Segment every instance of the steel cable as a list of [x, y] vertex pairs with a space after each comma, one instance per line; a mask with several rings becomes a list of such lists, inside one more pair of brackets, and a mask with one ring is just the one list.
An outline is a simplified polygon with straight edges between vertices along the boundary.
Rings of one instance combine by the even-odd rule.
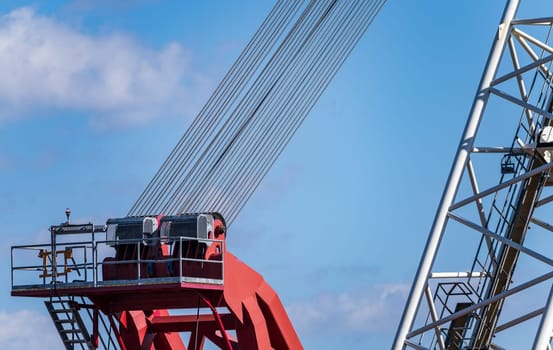
[[[262, 140], [267, 147], [266, 147], [252, 154], [257, 156], [261, 155], [272, 154], [274, 153], [269, 151], [275, 147], [270, 142], [266, 142], [262, 137]], [[291, 124], [287, 121], [282, 122], [280, 120], [278, 125], [275, 128], [274, 123], [275, 119], [273, 118], [272, 124], [269, 128], [269, 131], [274, 130], [281, 130], [283, 125]], [[280, 138], [285, 140], [290, 139], [291, 133], [287, 133], [274, 138], [278, 142]], [[285, 91], [300, 91], [305, 90], [300, 87], [289, 87], [285, 87]], [[245, 179], [245, 176], [228, 176], [224, 175], [223, 178], [241, 179]], [[277, 99], [289, 101], [289, 96], [278, 96]], [[247, 137], [247, 136], [243, 138], [246, 139], [250, 144], [255, 137]], [[283, 114], [290, 116], [294, 116], [297, 114], [293, 110], [290, 114], [289, 112]], [[307, 77], [312, 76], [318, 76], [318, 74], [312, 74], [312, 72], [308, 72], [305, 74]], [[244, 158], [249, 159], [249, 154], [244, 156], [243, 152], [240, 152], [241, 157]], [[318, 45], [324, 47], [328, 47], [328, 41]], [[353, 7], [348, 11], [351, 13], [357, 10], [357, 9]], [[319, 54], [315, 62], [320, 61], [320, 57], [323, 54]], [[332, 38], [332, 35], [328, 36], [326, 34], [322, 34], [323, 37], [328, 37]], [[218, 205], [217, 208], [225, 208], [225, 205]], [[335, 61], [335, 59], [331, 57], [328, 61]], [[304, 97], [300, 97], [300, 101], [305, 101]], [[343, 21], [338, 24], [339, 27], [343, 25]], [[329, 30], [334, 30], [335, 28], [329, 26]], [[281, 115], [282, 111], [281, 110], [276, 112]], [[211, 204], [207, 204], [208, 209]], [[235, 186], [237, 181], [234, 180]], [[292, 76], [292, 74], [288, 74], [288, 76]], [[302, 77], [301, 81], [305, 81]], [[340, 37], [339, 40], [343, 40]], [[293, 120], [290, 117], [289, 120]], [[269, 161], [270, 159], [273, 157], [269, 157]], [[229, 191], [232, 192], [232, 189]], [[266, 132], [263, 133], [266, 134]], [[277, 145], [277, 143], [274, 144]], [[249, 162], [252, 163], [252, 161]], [[272, 164], [272, 162], [269, 163]], [[240, 202], [240, 200], [237, 201]]]
[[[199, 182], [200, 188], [209, 176], [214, 174], [213, 170], [231, 147], [244, 129], [252, 120], [256, 115], [257, 111], [265, 105], [268, 97], [273, 90], [278, 81], [282, 77], [293, 58], [301, 52], [297, 47], [301, 48], [304, 42], [300, 40], [306, 36], [301, 31], [310, 31], [312, 27], [308, 21], [297, 27], [298, 31], [287, 37], [279, 49], [251, 88], [251, 93], [243, 100], [244, 104], [236, 111], [239, 117], [232, 118], [233, 122], [229, 128], [222, 129], [223, 134], [228, 135], [226, 139], [220, 139], [217, 146], [209, 152], [206, 160], [203, 164], [203, 168], [208, 170], [199, 177], [197, 173], [186, 186], [185, 192]], [[196, 198], [190, 197], [181, 205], [177, 199], [174, 204], [179, 204], [181, 208], [189, 206]], [[325, 6], [319, 9], [313, 8], [314, 11], [325, 11]], [[315, 19], [319, 16], [305, 16]], [[318, 1], [317, 4], [322, 4], [322, 1]]]
[[[171, 214], [188, 212], [217, 211], [222, 213], [230, 225], [260, 183], [367, 28], [372, 22], [386, 1], [312, 1], [302, 10], [296, 1], [293, 6], [279, 8], [283, 2], [277, 4], [264, 24], [277, 23], [274, 33], [283, 33], [284, 22], [296, 19], [289, 32], [280, 39], [270, 38], [271, 44], [251, 40], [252, 48], [246, 48], [231, 70], [235, 69], [228, 82], [221, 82], [221, 91], [216, 91], [206, 105], [132, 208], [128, 215], [141, 215], [162, 213]], [[268, 28], [261, 29], [255, 34], [268, 32]], [[299, 18], [295, 11], [301, 11]], [[260, 34], [259, 39], [266, 37]]]
[[[181, 172], [183, 178], [177, 182], [173, 182], [173, 185], [178, 184], [177, 188], [171, 191], [163, 191], [166, 195], [166, 197], [171, 199], [170, 201], [166, 201], [164, 205], [157, 208], [156, 212], [173, 212], [168, 206], [179, 202], [185, 194], [189, 192], [186, 186], [189, 187], [194, 184], [195, 179], [201, 179], [202, 172], [209, 168], [205, 162], [212, 155], [218, 152], [213, 150], [214, 144], [219, 145], [223, 144], [222, 139], [219, 135], [231, 135], [234, 133], [228, 127], [228, 123], [231, 122], [231, 125], [235, 125], [244, 116], [233, 117], [234, 111], [232, 115], [221, 122], [223, 125], [211, 139], [209, 144], [202, 150], [197, 150], [196, 153], [200, 154], [190, 166], [186, 172]], [[193, 179], [189, 179], [192, 175]]]
[[[143, 215], [144, 211], [148, 211], [147, 206], [152, 207], [152, 200], [156, 201], [168, 188], [159, 186], [161, 182], [167, 186], [174, 183], [175, 167], [182, 168], [186, 161], [198, 148], [198, 140], [206, 140], [205, 135], [218, 120], [219, 115], [224, 115], [223, 110], [238, 96], [240, 91], [263, 57], [267, 55], [274, 42], [292, 19], [302, 1], [291, 2], [283, 0], [277, 3], [231, 68], [203, 108], [165, 161], [152, 180], [130, 210], [129, 215]], [[173, 179], [167, 180], [172, 175]]]
[[[214, 161], [228, 145], [230, 141], [236, 136], [236, 130], [239, 130], [258, 106], [271, 87], [278, 74], [275, 74], [274, 69], [281, 70], [284, 65], [282, 56], [276, 58], [278, 64], [269, 64], [265, 66], [263, 70], [250, 87], [249, 91], [220, 129], [207, 148], [203, 152], [200, 158], [180, 184], [173, 194], [173, 200], [160, 210], [164, 212], [174, 212], [184, 202], [190, 201], [190, 197], [193, 192], [191, 189], [196, 187], [212, 169]], [[304, 12], [297, 23], [279, 46], [277, 53], [284, 52], [284, 60], [287, 54], [294, 46], [289, 44], [294, 42], [298, 39], [291, 34], [305, 30], [309, 26], [303, 21], [311, 19]], [[306, 10], [316, 9], [316, 5], [323, 2], [318, 1], [313, 1]], [[269, 62], [275, 62], [274, 55]]]
[[[271, 155], [264, 160], [260, 173], [256, 174], [250, 178], [249, 184], [245, 186], [246, 190], [236, 202], [233, 208], [229, 209], [227, 216], [228, 216], [231, 223], [235, 218], [238, 213], [245, 204], [255, 189], [289, 141], [293, 134], [301, 124], [303, 120], [334, 75], [341, 64], [341, 62], [330, 69], [330, 74], [326, 75], [326, 79], [322, 78], [317, 83], [318, 89], [311, 94], [310, 98], [310, 103], [302, 106], [302, 110], [291, 114], [298, 114], [298, 119], [290, 126], [290, 130], [285, 139], [284, 137], [278, 147], [274, 149]], [[351, 51], [351, 47], [346, 50], [346, 55]], [[371, 22], [368, 20], [367, 25]]]
[[[301, 52], [302, 56], [297, 56], [289, 65], [287, 70], [282, 74], [284, 78], [277, 89], [275, 89], [272, 97], [258, 113], [260, 115], [250, 127], [248, 131], [240, 140], [241, 144], [237, 145], [238, 151], [235, 152], [238, 159], [233, 159], [227, 162], [232, 164], [221, 177], [224, 180], [222, 188], [227, 188], [230, 180], [234, 180], [235, 185], [240, 179], [246, 178], [243, 169], [248, 169], [247, 173], [251, 174], [256, 168], [251, 169], [246, 165], [249, 163], [256, 167], [256, 159], [260, 156], [268, 154], [270, 149], [275, 147], [278, 138], [270, 137], [276, 135], [273, 131], [279, 131], [283, 129], [282, 127], [288, 124], [287, 120], [292, 120], [294, 113], [281, 113], [282, 107], [286, 104], [290, 104], [290, 97], [287, 95], [293, 95], [294, 91], [302, 91], [293, 85], [299, 81], [305, 81], [305, 75], [296, 74], [294, 71], [300, 68], [308, 67], [312, 65], [309, 61], [314, 59], [308, 55], [313, 56], [311, 52], [326, 43], [320, 44], [315, 43], [310, 51], [307, 48]], [[219, 204], [222, 210], [226, 210], [224, 205]], [[228, 192], [233, 193], [234, 186]], [[208, 202], [213, 198], [209, 197], [206, 201]], [[281, 114], [285, 118], [278, 118]], [[218, 173], [217, 168], [214, 173]], [[202, 208], [202, 203], [198, 205]], [[290, 79], [293, 75], [294, 79]], [[208, 203], [207, 207], [211, 207]]]

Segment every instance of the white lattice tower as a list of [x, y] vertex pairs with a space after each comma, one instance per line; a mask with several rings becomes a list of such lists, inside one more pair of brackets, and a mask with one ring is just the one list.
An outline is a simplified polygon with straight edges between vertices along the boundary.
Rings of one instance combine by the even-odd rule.
[[533, 19], [515, 19], [520, 0], [509, 0], [495, 37], [487, 63], [420, 263], [396, 337], [393, 349], [496, 349], [511, 348], [515, 339], [517, 348], [549, 349], [553, 327], [553, 253], [553, 225], [548, 223], [553, 219], [553, 182], [551, 178], [553, 147], [552, 78], [553, 49], [549, 44], [553, 22], [553, 17]]

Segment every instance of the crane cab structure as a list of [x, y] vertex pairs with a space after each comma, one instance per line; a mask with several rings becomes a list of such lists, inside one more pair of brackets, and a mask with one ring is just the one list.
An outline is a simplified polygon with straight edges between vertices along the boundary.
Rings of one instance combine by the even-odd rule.
[[[177, 276], [189, 282], [199, 281], [214, 284], [220, 284], [223, 279], [223, 264], [224, 240], [226, 229], [222, 215], [215, 213], [208, 214], [190, 214], [175, 216], [133, 217], [114, 219], [109, 219], [106, 224], [106, 231], [107, 243], [115, 249], [115, 256], [106, 258], [103, 262], [102, 271], [104, 280], [123, 280], [127, 277], [132, 280], [136, 277], [157, 278], [169, 278]], [[142, 264], [135, 264], [139, 259]], [[181, 273], [186, 270], [186, 277]]]
[[[46, 298], [46, 306], [67, 349], [121, 348], [126, 349], [202, 349], [207, 340], [222, 349], [301, 349], [301, 344], [276, 293], [265, 283], [262, 277], [227, 251], [225, 245], [227, 231], [224, 218], [219, 213], [196, 213], [171, 216], [164, 215], [110, 219], [104, 225], [64, 223], [50, 227], [51, 241], [45, 244], [17, 246], [12, 247], [12, 295]], [[28, 264], [34, 258], [35, 264]]]

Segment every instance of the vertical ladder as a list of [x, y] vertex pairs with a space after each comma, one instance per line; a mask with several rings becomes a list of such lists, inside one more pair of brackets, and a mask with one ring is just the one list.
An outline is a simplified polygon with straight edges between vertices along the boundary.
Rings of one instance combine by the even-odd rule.
[[58, 297], [57, 300], [52, 299], [44, 302], [50, 315], [66, 349], [71, 350], [77, 349], [94, 350], [95, 348], [91, 342], [91, 338], [76, 307], [75, 302], [69, 297]]

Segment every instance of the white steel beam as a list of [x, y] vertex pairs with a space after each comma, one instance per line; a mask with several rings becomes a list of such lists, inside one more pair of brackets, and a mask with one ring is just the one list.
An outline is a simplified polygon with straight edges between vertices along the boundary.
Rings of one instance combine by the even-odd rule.
[[553, 22], [553, 17], [546, 17], [542, 18], [522, 19], [513, 20], [511, 23], [514, 25], [551, 25]]
[[496, 327], [495, 331], [498, 333], [505, 330], [517, 325], [523, 322], [538, 316], [542, 314], [543, 313], [545, 308], [540, 308], [517, 318], [503, 324]]
[[440, 204], [431, 229], [417, 273], [408, 297], [407, 303], [398, 328], [392, 349], [397, 350], [403, 349], [409, 332], [412, 326], [423, 294], [448, 220], [448, 211], [455, 198], [470, 152], [473, 148], [474, 140], [490, 94], [489, 87], [495, 76], [510, 33], [511, 22], [514, 18], [519, 5], [519, 0], [509, 0], [506, 6], [483, 74], [457, 152]]
[[404, 343], [407, 345], [417, 350], [431, 350], [427, 348], [419, 345], [415, 343], [408, 340]]
[[[530, 57], [535, 61], [536, 61], [540, 58], [539, 57], [530, 46], [525, 38], [521, 36], [519, 36], [515, 33], [512, 33], [515, 35], [513, 35], [518, 41]], [[539, 69], [551, 79], [552, 75], [552, 74], [547, 67], [546, 67], [542, 64], [543, 65], [539, 65]]]
[[548, 170], [553, 167], [553, 162], [551, 163], [547, 163], [536, 168], [519, 176], [492, 187], [480, 192], [479, 194], [471, 196], [451, 205], [450, 210], [452, 211], [457, 209], [474, 201], [487, 196], [496, 192], [511, 185], [531, 177], [542, 173]]
[[433, 279], [437, 279], [468, 278], [477, 278], [484, 277], [486, 274], [482, 272], [473, 272], [432, 272], [429, 278]]
[[[508, 154], [506, 153], [515, 154], [522, 154], [528, 151], [527, 150], [527, 149], [518, 148], [504, 147], [474, 147], [472, 151], [472, 153], [489, 153]], [[530, 149], [533, 150], [533, 148]]]
[[533, 346], [532, 350], [542, 350], [549, 346], [553, 329], [553, 284], [552, 284], [547, 302], [540, 324]]
[[[511, 37], [508, 42], [509, 46], [509, 51], [515, 72], [520, 69], [520, 64], [515, 47], [513, 38]], [[526, 101], [528, 100], [527, 91], [524, 82], [524, 80], [521, 74], [517, 74], [516, 78], [519, 91], [522, 100]], [[526, 109], [524, 111], [528, 124], [529, 124], [531, 133], [533, 133], [535, 128], [532, 114], [530, 110]]]
[[519, 37], [521, 37], [541, 48], [546, 51], [550, 53], [553, 53], [553, 48], [539, 40], [528, 34], [516, 28], [513, 28], [513, 34]]
[[533, 216], [530, 220], [530, 222], [531, 222], [551, 232], [553, 232], [553, 225], [548, 224], [548, 223], [534, 217]]
[[540, 200], [536, 203], [535, 207], [539, 207], [543, 205], [547, 204], [553, 201], [553, 195], [548, 196]]
[[531, 104], [521, 100], [513, 96], [495, 88], [491, 87], [490, 86], [489, 90], [496, 95], [505, 99], [524, 108], [529, 109], [535, 112], [536, 113], [548, 118], [549, 119], [553, 119], [553, 114], [552, 114], [537, 107]]
[[536, 285], [552, 278], [553, 278], [553, 272], [549, 272], [536, 278], [519, 285], [485, 300], [467, 307], [461, 310], [439, 320], [439, 321], [430, 323], [407, 334], [406, 337], [409, 338], [416, 336], [453, 320], [467, 314], [475, 311], [483, 307], [500, 300]]
[[[425, 289], [425, 295], [427, 303], [429, 307], [432, 322], [434, 322], [438, 321], [438, 318], [436, 310], [434, 303], [432, 299], [432, 293], [429, 286]], [[439, 327], [435, 327], [435, 333], [440, 350], [446, 350], [444, 341], [441, 334], [440, 329]]]
[[503, 244], [526, 254], [548, 265], [553, 267], [553, 260], [528, 248], [509, 239], [499, 235], [493, 232], [470, 221], [463, 218], [452, 213], [449, 213], [449, 217], [460, 223], [502, 243]]
[[[479, 190], [478, 182], [477, 181], [476, 176], [473, 165], [471, 160], [469, 158], [467, 165], [467, 169], [473, 192], [474, 195], [478, 195], [480, 191]], [[482, 203], [482, 199], [480, 198], [476, 200], [476, 204], [478, 212], [482, 226], [486, 226], [487, 225], [487, 221], [485, 215], [485, 211]]]
[[526, 72], [534, 69], [540, 66], [553, 60], [553, 55], [548, 55], [529, 64], [512, 72], [506, 74], [498, 78], [491, 82], [490, 86], [495, 86], [500, 84], [517, 76], [519, 76]]

